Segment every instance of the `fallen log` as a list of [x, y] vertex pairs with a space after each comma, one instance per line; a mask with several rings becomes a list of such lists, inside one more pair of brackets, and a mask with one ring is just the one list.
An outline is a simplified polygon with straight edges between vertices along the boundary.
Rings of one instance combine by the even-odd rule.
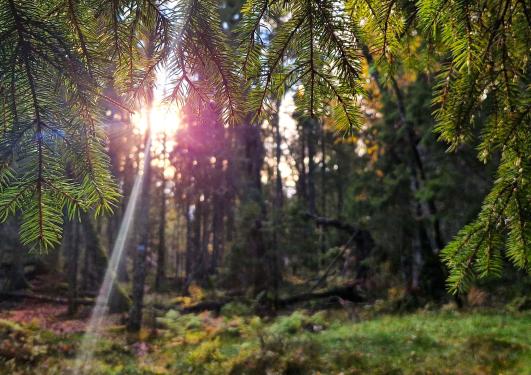
[[308, 212], [303, 215], [307, 219], [313, 220], [317, 226], [329, 227], [333, 227], [345, 231], [349, 233], [354, 233], [358, 231], [358, 228], [356, 228], [352, 225], [348, 223], [342, 221], [338, 219], [323, 217], [312, 214]]
[[204, 311], [214, 311], [218, 314], [224, 306], [234, 300], [228, 300], [214, 301], [203, 301], [193, 305], [179, 309], [180, 312], [184, 314], [194, 313], [198, 313]]
[[365, 300], [357, 291], [354, 284], [349, 284], [342, 286], [333, 288], [328, 290], [316, 292], [312, 292], [304, 293], [278, 300], [281, 307], [286, 307], [293, 304], [315, 300], [328, 298], [335, 297], [339, 298], [353, 302], [362, 302]]
[[316, 283], [312, 286], [311, 291], [313, 291], [316, 289], [325, 281], [336, 262], [344, 255], [351, 245], [351, 244], [354, 240], [358, 232], [359, 231], [355, 231], [345, 245], [343, 245], [341, 250], [328, 265], [323, 275], [318, 279]]
[[[22, 299], [31, 299], [39, 301], [48, 302], [68, 305], [68, 299], [64, 298], [28, 292], [22, 291], [4, 291], [0, 292], [0, 296], [9, 298]], [[94, 299], [80, 298], [75, 301], [77, 304], [88, 305], [94, 305]]]
[[369, 255], [372, 251], [375, 245], [374, 239], [369, 231], [358, 228], [350, 224], [337, 219], [317, 216], [310, 213], [305, 213], [304, 217], [309, 220], [313, 220], [317, 226], [326, 227], [333, 227], [351, 234], [351, 237], [343, 247], [339, 254], [332, 261], [327, 268], [324, 274], [312, 288], [312, 291], [321, 285], [325, 281], [332, 269], [332, 267], [346, 252], [351, 245], [355, 245], [356, 265], [355, 269], [356, 279], [363, 280], [367, 277], [368, 267], [362, 263]]
[[[336, 287], [328, 290], [304, 293], [278, 299], [277, 304], [279, 308], [285, 308], [298, 303], [306, 302], [323, 299], [338, 298], [353, 302], [362, 302], [366, 300], [357, 291], [354, 284], [348, 284], [342, 286]], [[212, 311], [219, 313], [224, 306], [228, 303], [238, 301], [238, 298], [229, 298], [221, 300], [209, 300], [200, 302], [191, 306], [183, 307], [176, 307], [176, 310], [183, 314], [198, 313], [205, 311]], [[160, 309], [168, 309], [168, 306], [157, 305], [153, 306]]]

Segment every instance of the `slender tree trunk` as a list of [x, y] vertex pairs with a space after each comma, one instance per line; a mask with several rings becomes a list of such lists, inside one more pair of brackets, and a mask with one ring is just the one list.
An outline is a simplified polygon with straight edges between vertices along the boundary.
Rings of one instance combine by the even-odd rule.
[[[90, 257], [88, 274], [91, 284], [95, 284], [99, 288], [103, 280], [108, 263], [108, 257], [103, 247], [92, 217], [88, 213], [83, 215], [82, 220], [82, 225], [84, 242], [86, 247], [85, 251], [88, 255]], [[111, 296], [109, 304], [109, 308], [110, 312], [124, 312], [129, 308], [130, 302], [129, 298], [118, 284], [116, 279], [114, 279], [111, 289]]]
[[[175, 252], [174, 267], [175, 265], [175, 280], [177, 285], [181, 284], [180, 283], [180, 278], [181, 272], [182, 262], [180, 258], [181, 252], [181, 240], [182, 230], [181, 225], [182, 217], [179, 208], [177, 204], [175, 204], [176, 211], [176, 224], [172, 233], [172, 248]], [[175, 194], [175, 199], [177, 202], [177, 194]]]
[[166, 136], [164, 133], [163, 140], [162, 156], [163, 164], [161, 178], [161, 197], [159, 217], [159, 226], [157, 254], [157, 265], [155, 281], [155, 289], [159, 291], [165, 278], [165, 264], [166, 250], [165, 237], [166, 215], [166, 197], [165, 193], [166, 183], [164, 172], [166, 157]]
[[[326, 146], [326, 136], [325, 132], [324, 123], [321, 123], [320, 130], [321, 159], [321, 189], [320, 193], [321, 201], [320, 210], [323, 217], [327, 217], [326, 206]], [[326, 233], [323, 226], [321, 227], [319, 233], [320, 254], [319, 261], [319, 267], [321, 267], [322, 259], [326, 251]]]
[[280, 98], [276, 102], [276, 110], [272, 118], [272, 123], [274, 132], [275, 146], [275, 165], [276, 169], [275, 184], [275, 192], [273, 208], [273, 251], [271, 263], [273, 283], [274, 301], [276, 307], [278, 300], [278, 292], [281, 281], [281, 260], [279, 233], [282, 225], [283, 191], [282, 177], [280, 168], [281, 158], [281, 147], [282, 139], [280, 133], [280, 126], [279, 111], [281, 103]]
[[203, 214], [203, 207], [202, 203], [198, 197], [196, 200], [194, 213], [193, 224], [193, 248], [192, 257], [193, 261], [192, 266], [192, 278], [196, 280], [199, 267], [201, 260], [201, 226]]
[[84, 246], [83, 255], [83, 263], [81, 275], [81, 290], [88, 291], [92, 289], [93, 285], [91, 265], [91, 254], [88, 250], [88, 246]]
[[253, 265], [252, 276], [254, 287], [254, 292], [257, 293], [268, 289], [271, 284], [271, 276], [268, 272], [267, 251], [263, 236], [263, 221], [266, 216], [266, 208], [263, 200], [263, 196], [261, 178], [261, 173], [264, 155], [264, 150], [261, 135], [261, 130], [259, 126], [254, 124], [250, 124], [241, 128], [245, 150], [245, 181], [243, 195], [244, 204], [246, 203], [259, 207], [259, 211], [254, 218], [254, 222], [249, 223], [250, 228], [246, 242], [249, 247], [250, 253], [254, 260]]
[[210, 236], [209, 215], [208, 203], [209, 199], [206, 195], [203, 202], [201, 202], [202, 208], [201, 233], [200, 248], [200, 252], [199, 275], [199, 279], [203, 282], [205, 281], [208, 275], [209, 263], [209, 240]]
[[298, 196], [302, 198], [303, 202], [307, 202], [308, 196], [307, 192], [306, 175], [307, 177], [305, 160], [306, 158], [306, 141], [305, 128], [302, 124], [298, 124], [299, 130], [300, 155], [300, 164], [298, 184], [299, 188]]
[[[427, 179], [426, 177], [424, 165], [417, 146], [418, 140], [411, 123], [407, 120], [403, 94], [398, 85], [396, 80], [391, 75], [391, 81], [395, 95], [397, 99], [397, 105], [401, 119], [401, 120], [407, 128], [407, 137], [414, 163], [414, 172], [418, 177], [420, 188], [420, 182], [424, 185]], [[436, 204], [434, 198], [429, 198], [427, 204], [427, 211], [432, 217], [432, 228], [435, 245], [439, 251], [444, 247], [444, 241], [442, 237]]]
[[[2, 280], [0, 279], [0, 291], [10, 291], [29, 288], [31, 286], [26, 279], [24, 272], [24, 262], [23, 262], [26, 252], [19, 240], [18, 232], [19, 232], [18, 216], [9, 219], [4, 223], [0, 224], [0, 235], [2, 250], [7, 252], [10, 254], [9, 261], [3, 264], [0, 264], [0, 278], [5, 278], [5, 282], [2, 286]], [[2, 262], [6, 259], [2, 256]]]
[[327, 197], [326, 190], [326, 134], [323, 122], [321, 124], [320, 131], [321, 135], [320, 139], [321, 151], [321, 193], [320, 191], [321, 197], [321, 216], [327, 217], [326, 206], [326, 195]]
[[[441, 290], [444, 291], [444, 271], [442, 265], [437, 256], [436, 253], [443, 248], [445, 243], [441, 233], [437, 207], [434, 198], [430, 197], [427, 203], [427, 212], [431, 218], [431, 237], [428, 233], [422, 220], [423, 206], [424, 202], [418, 202], [415, 211], [418, 218], [419, 233], [417, 242], [421, 245], [423, 250], [418, 252], [413, 245], [414, 259], [420, 258], [419, 263], [423, 263], [419, 272], [419, 279], [421, 273], [425, 274], [430, 272], [433, 279], [430, 283], [429, 292], [437, 295], [441, 295]], [[410, 170], [412, 190], [414, 194], [426, 183], [427, 179], [423, 162], [417, 145], [418, 141], [417, 137], [414, 131], [413, 126], [407, 118], [404, 96], [395, 78], [391, 75], [390, 80], [396, 101], [399, 116], [402, 123], [406, 130], [408, 144], [411, 151], [411, 155], [412, 161], [409, 166]], [[377, 69], [372, 69], [371, 75], [383, 95], [391, 96], [386, 87], [382, 85], [379, 78]], [[369, 65], [373, 65], [373, 58], [366, 46], [362, 46], [363, 53]], [[428, 241], [424, 240], [427, 236]]]
[[273, 116], [272, 122], [274, 127], [275, 147], [275, 164], [276, 168], [275, 191], [275, 206], [277, 209], [281, 209], [283, 205], [283, 188], [282, 177], [280, 167], [282, 152], [281, 150], [282, 140], [280, 132], [280, 124], [278, 111], [280, 107], [281, 101], [277, 99], [277, 110]]
[[145, 160], [144, 165], [143, 185], [141, 194], [138, 218], [139, 218], [137, 227], [140, 239], [133, 257], [133, 276], [132, 297], [133, 299], [129, 313], [129, 320], [126, 328], [131, 332], [139, 332], [142, 322], [142, 308], [144, 297], [144, 293], [146, 273], [146, 259], [149, 246], [150, 232], [150, 223], [149, 216], [150, 198], [151, 176], [152, 172], [151, 163], [150, 137], [149, 133], [151, 124], [148, 117], [148, 133], [146, 136], [146, 146], [144, 149]]
[[68, 315], [73, 315], [77, 312], [78, 286], [77, 280], [78, 278], [78, 271], [79, 249], [80, 238], [79, 223], [73, 220], [67, 224], [67, 230], [68, 236], [66, 242], [65, 240], [67, 259], [67, 268], [66, 266], [68, 283]]
[[316, 118], [312, 118], [307, 121], [307, 132], [308, 136], [307, 140], [308, 150], [308, 173], [307, 177], [308, 191], [308, 210], [312, 215], [316, 213], [316, 194], [315, 179], [316, 165], [315, 161], [316, 149], [316, 143], [317, 145], [315, 134], [317, 125], [318, 125]]
[[344, 187], [340, 177], [336, 179], [337, 196], [336, 211], [336, 217], [341, 218], [343, 213], [344, 201]]
[[214, 188], [213, 199], [212, 229], [213, 237], [212, 241], [213, 251], [210, 266], [210, 272], [215, 274], [223, 256], [224, 236], [224, 206], [222, 188], [223, 173], [222, 166], [222, 158], [218, 155], [215, 166], [215, 174], [218, 187]]
[[194, 253], [193, 248], [193, 220], [192, 213], [194, 217], [196, 213], [192, 211], [190, 198], [187, 193], [185, 208], [186, 207], [185, 217], [186, 219], [186, 239], [185, 262], [185, 280], [191, 279], [192, 271], [192, 258]]
[[[133, 256], [133, 270], [132, 301], [127, 328], [131, 332], [138, 332], [142, 324], [143, 305], [146, 274], [146, 262], [150, 239], [150, 194], [152, 178], [151, 157], [151, 116], [147, 116], [147, 127], [144, 154], [143, 186], [140, 198], [138, 221], [138, 231], [140, 239]], [[146, 42], [146, 56], [149, 60], [153, 56], [155, 48], [155, 43], [154, 36], [151, 34]], [[153, 87], [148, 88], [146, 100], [147, 112], [149, 114], [153, 106], [153, 98], [154, 94]]]
[[[129, 197], [131, 193], [138, 170], [134, 167], [132, 158], [128, 157], [125, 163], [123, 174], [124, 174], [124, 190], [123, 188], [125, 198], [122, 203], [121, 208], [122, 218], [127, 206]], [[119, 281], [124, 282], [129, 282], [129, 276], [127, 268], [127, 264], [128, 258], [131, 253], [130, 245], [125, 245], [124, 253], [119, 262], [117, 270], [117, 276]]]

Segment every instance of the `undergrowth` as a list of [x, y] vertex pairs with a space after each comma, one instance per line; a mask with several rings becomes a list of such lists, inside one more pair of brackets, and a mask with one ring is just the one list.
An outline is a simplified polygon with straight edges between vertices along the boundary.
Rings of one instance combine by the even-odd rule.
[[[488, 311], [469, 313], [453, 311], [425, 311], [399, 316], [385, 315], [356, 323], [342, 312], [334, 311], [311, 313], [301, 310], [269, 320], [247, 315], [235, 315], [236, 309], [216, 317], [211, 314], [183, 315], [171, 310], [158, 320], [157, 334], [145, 335], [145, 341], [133, 343], [118, 329], [103, 338], [95, 355], [94, 374], [128, 374], [132, 375], [149, 374], [341, 374], [522, 374], [531, 372], [531, 316], [529, 312], [511, 313]], [[79, 343], [79, 335], [55, 335], [32, 326], [25, 327], [0, 320], [0, 374], [68, 374], [75, 360], [75, 349]]]

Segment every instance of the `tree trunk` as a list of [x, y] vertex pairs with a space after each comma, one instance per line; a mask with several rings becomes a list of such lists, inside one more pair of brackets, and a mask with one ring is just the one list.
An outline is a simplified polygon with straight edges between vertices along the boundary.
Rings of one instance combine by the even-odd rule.
[[281, 157], [282, 154], [281, 149], [282, 140], [280, 132], [279, 110], [281, 102], [280, 100], [277, 100], [277, 110], [274, 114], [272, 119], [272, 123], [274, 128], [275, 146], [275, 164], [276, 168], [275, 191], [275, 206], [279, 211], [283, 205], [283, 190], [282, 177], [280, 169]]
[[193, 213], [192, 232], [192, 247], [190, 252], [191, 256], [191, 266], [190, 277], [187, 281], [187, 286], [196, 279], [201, 259], [201, 227], [203, 210], [202, 203], [198, 197], [195, 203], [195, 208]]
[[[103, 280], [108, 263], [108, 257], [102, 246], [100, 238], [96, 230], [92, 217], [88, 213], [83, 215], [81, 222], [81, 224], [83, 231], [83, 237], [85, 240], [85, 250], [90, 258], [90, 267], [87, 271], [91, 281], [99, 288]], [[115, 278], [112, 285], [111, 297], [109, 303], [109, 312], [123, 312], [127, 311], [130, 305], [130, 300], [123, 290], [118, 284]]]
[[243, 135], [243, 142], [245, 146], [245, 180], [243, 196], [244, 204], [248, 204], [253, 205], [259, 208], [253, 222], [249, 223], [250, 227], [246, 241], [249, 247], [250, 253], [254, 260], [252, 274], [254, 288], [254, 292], [258, 293], [268, 289], [271, 283], [270, 276], [267, 269], [267, 251], [263, 236], [263, 221], [266, 216], [266, 210], [262, 194], [261, 173], [264, 155], [264, 150], [261, 135], [261, 130], [258, 125], [248, 124], [241, 128]]
[[185, 217], [186, 219], [186, 239], [185, 262], [185, 283], [191, 278], [192, 270], [192, 258], [194, 253], [193, 248], [193, 216], [195, 216], [195, 212], [192, 213], [191, 200], [188, 193], [187, 194], [185, 207], [186, 207]]
[[315, 135], [317, 124], [318, 124], [316, 118], [311, 118], [306, 122], [308, 138], [307, 137], [308, 153], [308, 173], [307, 177], [308, 191], [308, 201], [307, 203], [308, 209], [311, 214], [315, 214], [316, 210], [316, 196], [315, 179], [316, 165], [315, 161], [316, 149], [316, 144], [317, 144]]
[[[415, 208], [415, 214], [418, 219], [418, 229], [417, 238], [413, 246], [412, 264], [413, 268], [418, 263], [422, 264], [418, 272], [413, 269], [412, 273], [412, 281], [409, 287], [415, 289], [420, 280], [416, 280], [422, 274], [431, 273], [433, 278], [430, 282], [429, 290], [425, 290], [428, 294], [441, 295], [444, 290], [444, 270], [442, 265], [436, 254], [440, 250], [444, 247], [444, 240], [441, 233], [437, 207], [434, 198], [430, 197], [426, 205], [426, 210], [431, 218], [431, 237], [425, 227], [426, 225], [422, 219], [424, 202], [417, 201]], [[418, 142], [417, 136], [410, 121], [407, 118], [404, 96], [395, 78], [391, 75], [390, 80], [396, 101], [396, 105], [402, 126], [406, 129], [407, 140], [411, 153], [411, 161], [409, 166], [411, 179], [411, 183], [413, 195], [425, 184], [427, 179], [423, 162], [417, 146]], [[376, 83], [382, 95], [391, 96], [386, 87], [380, 83], [377, 69], [371, 69], [371, 76]], [[373, 65], [373, 58], [368, 48], [363, 46], [362, 51], [369, 65]]]
[[163, 164], [161, 176], [161, 192], [160, 190], [161, 197], [159, 217], [159, 231], [158, 236], [157, 259], [157, 265], [155, 281], [155, 289], [159, 292], [165, 279], [165, 259], [166, 255], [165, 238], [166, 212], [166, 199], [165, 192], [166, 184], [164, 172], [166, 157], [166, 135], [164, 135], [163, 139], [162, 156]]
[[[128, 157], [125, 163], [123, 174], [124, 174], [124, 194], [123, 192], [125, 198], [122, 203], [121, 210], [122, 214], [126, 210], [128, 202], [128, 197], [130, 196], [138, 170], [134, 167], [132, 158]], [[119, 262], [117, 270], [117, 276], [119, 281], [124, 282], [129, 282], [129, 277], [128, 273], [127, 266], [128, 255], [131, 253], [129, 244], [125, 246], [124, 253]]]
[[0, 255], [0, 291], [9, 291], [29, 288], [31, 286], [26, 279], [24, 272], [23, 256], [26, 252], [22, 244], [20, 243], [18, 234], [19, 226], [16, 218], [10, 218], [6, 223], [0, 224], [0, 237], [2, 241]]
[[[128, 332], [138, 332], [142, 324], [142, 309], [143, 305], [146, 274], [146, 261], [149, 248], [150, 232], [150, 194], [152, 178], [151, 157], [151, 116], [147, 116], [146, 137], [144, 151], [144, 162], [142, 191], [140, 197], [138, 226], [137, 226], [140, 239], [133, 255], [133, 270], [132, 301], [127, 328]], [[152, 58], [155, 50], [155, 36], [151, 34], [146, 42], [146, 56], [148, 60]], [[146, 105], [148, 114], [152, 110], [154, 91], [152, 86], [147, 89]]]
[[279, 110], [280, 110], [281, 101], [280, 99], [276, 101], [276, 110], [272, 118], [272, 123], [274, 132], [275, 146], [275, 165], [276, 169], [275, 188], [275, 192], [273, 208], [273, 251], [271, 263], [273, 283], [275, 306], [277, 305], [278, 299], [278, 291], [280, 286], [282, 273], [281, 270], [280, 235], [280, 231], [282, 223], [283, 191], [282, 177], [280, 168], [281, 158], [281, 146], [282, 140], [280, 130]]
[[297, 127], [299, 128], [300, 157], [299, 166], [300, 164], [299, 173], [297, 184], [299, 190], [297, 195], [301, 198], [303, 202], [307, 202], [307, 193], [306, 174], [307, 176], [306, 169], [306, 165], [305, 161], [306, 155], [306, 140], [305, 129], [304, 124], [298, 123]]
[[[146, 259], [149, 246], [150, 232], [150, 221], [149, 217], [150, 199], [151, 176], [152, 172], [151, 163], [151, 144], [150, 135], [146, 134], [146, 145], [144, 149], [144, 170], [143, 181], [140, 205], [138, 225], [137, 226], [140, 239], [134, 254], [133, 265], [133, 275], [132, 298], [133, 299], [129, 313], [129, 320], [127, 326], [128, 331], [133, 332], [139, 332], [142, 322], [142, 308], [144, 297], [144, 292], [146, 273]], [[148, 132], [151, 127], [151, 124], [148, 116], [147, 126]], [[150, 104], [147, 108], [151, 108]]]
[[66, 267], [68, 283], [68, 315], [74, 316], [77, 311], [78, 287], [77, 278], [78, 280], [78, 271], [79, 249], [80, 238], [79, 223], [73, 220], [67, 224], [65, 232], [66, 239], [65, 243], [66, 247], [65, 252], [67, 256], [67, 267]]
[[326, 134], [324, 126], [324, 123], [321, 123], [320, 131], [321, 135], [320, 143], [321, 145], [321, 193], [320, 191], [321, 197], [321, 206], [320, 208], [322, 217], [327, 215], [326, 208], [326, 150]]
[[199, 273], [198, 277], [202, 283], [205, 281], [208, 275], [209, 263], [209, 242], [210, 234], [209, 217], [208, 202], [208, 198], [205, 194], [204, 199], [201, 203], [202, 209], [201, 228], [200, 253]]
[[215, 174], [218, 187], [214, 188], [213, 199], [212, 229], [213, 234], [212, 245], [213, 249], [210, 266], [210, 272], [215, 274], [223, 256], [224, 234], [224, 205], [221, 185], [223, 176], [222, 163], [222, 158], [218, 155], [215, 166]]

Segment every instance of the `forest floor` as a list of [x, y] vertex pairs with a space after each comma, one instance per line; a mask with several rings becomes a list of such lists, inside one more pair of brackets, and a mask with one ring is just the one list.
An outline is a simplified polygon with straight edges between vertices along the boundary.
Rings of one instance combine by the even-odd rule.
[[[248, 313], [240, 306], [234, 304], [223, 309], [219, 316], [208, 313], [182, 315], [172, 309], [157, 319], [157, 324], [141, 332], [140, 339], [131, 337], [126, 334], [118, 316], [111, 317], [106, 323], [106, 333], [98, 344], [90, 374], [376, 374], [531, 374], [531, 313], [488, 310], [458, 311], [454, 309], [423, 310], [403, 315], [355, 314], [342, 310], [329, 310], [314, 312], [295, 310], [275, 318], [263, 319]], [[0, 317], [0, 374], [70, 374], [87, 318], [71, 319], [65, 316], [65, 309], [49, 304], [32, 302], [3, 307]]]

